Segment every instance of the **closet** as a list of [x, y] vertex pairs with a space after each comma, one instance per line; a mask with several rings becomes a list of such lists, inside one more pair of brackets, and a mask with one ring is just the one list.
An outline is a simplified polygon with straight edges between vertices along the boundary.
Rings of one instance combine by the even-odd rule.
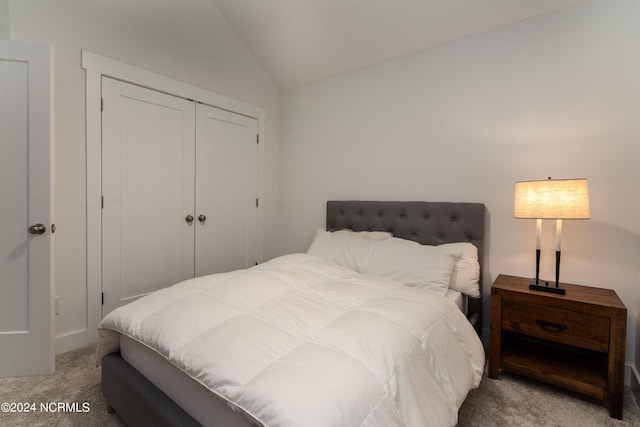
[[102, 81], [102, 268], [103, 316], [117, 307], [156, 290], [193, 277], [248, 267], [257, 263], [258, 204], [258, 124], [257, 119], [103, 76]]

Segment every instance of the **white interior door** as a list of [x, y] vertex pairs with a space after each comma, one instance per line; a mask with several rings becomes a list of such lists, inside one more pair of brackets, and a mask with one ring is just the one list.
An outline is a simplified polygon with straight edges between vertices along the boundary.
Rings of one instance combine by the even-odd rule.
[[102, 77], [103, 108], [102, 123], [102, 164], [103, 208], [102, 212], [103, 274], [103, 316], [117, 307], [154, 291], [194, 276], [194, 228], [197, 221], [186, 221], [188, 216], [194, 217], [195, 104], [187, 100], [108, 78]]
[[196, 249], [196, 276], [240, 269], [255, 265], [257, 260], [257, 233], [258, 211], [257, 207], [258, 183], [258, 168], [257, 121], [258, 120], [198, 103], [197, 108], [196, 145], [196, 212], [197, 216]]
[[53, 239], [50, 226], [53, 220], [52, 163], [53, 138], [52, 75], [52, 53], [49, 46], [33, 45], [9, 41], [0, 41], [0, 276], [0, 376], [51, 374], [55, 369], [53, 331]]

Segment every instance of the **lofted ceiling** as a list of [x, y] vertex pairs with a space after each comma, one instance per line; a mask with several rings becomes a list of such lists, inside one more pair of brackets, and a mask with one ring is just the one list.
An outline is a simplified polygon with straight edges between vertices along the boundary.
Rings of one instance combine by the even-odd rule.
[[329, 78], [333, 76], [421, 50], [579, 3], [585, 0], [212, 0], [249, 50], [280, 89], [287, 89]]

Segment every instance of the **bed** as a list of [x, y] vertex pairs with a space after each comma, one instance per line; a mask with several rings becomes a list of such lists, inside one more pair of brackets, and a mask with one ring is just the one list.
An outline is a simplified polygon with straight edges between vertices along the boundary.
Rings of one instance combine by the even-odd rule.
[[[484, 354], [478, 337], [470, 338], [467, 329], [472, 330], [458, 307], [465, 311], [469, 322], [479, 331], [481, 318], [481, 298], [466, 299], [457, 294], [448, 296], [457, 300], [457, 305], [429, 297], [386, 278], [358, 275], [343, 267], [328, 268], [325, 262], [313, 255], [291, 255], [248, 270], [248, 274], [265, 273], [271, 277], [284, 275], [280, 269], [289, 269], [301, 279], [289, 282], [304, 283], [308, 279], [311, 291], [316, 292], [316, 274], [324, 277], [322, 292], [326, 291], [328, 278], [342, 281], [332, 297], [326, 297], [326, 305], [320, 304], [319, 317], [294, 321], [286, 326], [288, 333], [279, 338], [263, 338], [269, 334], [250, 335], [254, 329], [251, 324], [241, 334], [231, 331], [218, 347], [233, 347], [239, 336], [267, 348], [275, 342], [278, 348], [267, 350], [281, 355], [270, 362], [261, 361], [265, 371], [256, 371], [257, 383], [238, 392], [228, 385], [246, 373], [233, 371], [233, 366], [227, 360], [228, 378], [218, 373], [190, 373], [192, 359], [203, 359], [201, 350], [198, 356], [187, 356], [188, 362], [174, 360], [174, 353], [182, 355], [182, 350], [142, 344], [132, 331], [138, 326], [123, 326], [116, 321], [102, 330], [98, 356], [102, 366], [102, 388], [110, 409], [115, 410], [128, 425], [218, 425], [222, 426], [285, 425], [326, 425], [358, 425], [369, 426], [398, 424], [396, 412], [407, 411], [409, 420], [433, 420], [438, 424], [455, 424], [458, 408], [469, 390], [478, 384], [484, 364]], [[469, 242], [476, 246], [480, 269], [483, 261], [484, 205], [475, 203], [417, 202], [329, 201], [327, 205], [326, 230], [380, 231], [424, 245], [442, 245], [457, 242]], [[357, 308], [358, 315], [384, 312], [390, 308], [378, 304], [381, 299], [388, 301], [402, 300], [406, 318], [380, 323], [381, 330], [396, 322], [405, 325], [392, 336], [402, 337], [406, 329], [420, 338], [404, 353], [394, 356], [395, 342], [375, 351], [368, 348], [365, 353], [378, 351], [391, 361], [392, 369], [376, 365], [368, 371], [360, 368], [371, 362], [361, 348], [353, 351], [353, 342], [372, 342], [353, 338], [353, 329], [347, 334], [333, 327], [303, 345], [294, 340], [287, 344], [295, 324], [308, 325], [325, 316], [332, 326], [342, 313], [329, 317], [339, 304], [360, 304], [350, 300], [351, 293], [368, 295], [367, 306]], [[461, 335], [442, 338], [451, 341], [451, 354], [440, 358], [464, 359], [456, 369], [469, 372], [465, 377], [448, 379], [443, 372], [429, 373], [420, 366], [429, 364], [444, 345], [436, 344], [425, 353], [430, 344], [426, 337], [447, 329], [462, 330]], [[443, 405], [435, 397], [432, 404], [411, 401], [425, 395], [408, 393], [406, 389], [425, 387], [430, 381], [448, 403]], [[161, 320], [153, 336], [167, 335], [172, 346], [197, 326], [178, 333], [172, 324], [163, 329]], [[434, 317], [434, 325], [424, 330], [410, 326], [415, 318], [407, 316], [413, 310], [423, 317]], [[332, 383], [322, 371], [328, 362], [332, 363], [331, 376], [340, 380]], [[295, 351], [286, 350], [287, 345], [301, 353], [312, 352], [314, 359], [305, 359]], [[225, 359], [225, 352], [213, 350], [212, 360]], [[376, 325], [380, 317], [367, 317], [365, 324]], [[332, 351], [338, 341], [347, 343], [339, 352]], [[422, 314], [422, 307], [434, 305], [430, 315]], [[168, 293], [188, 288], [176, 284]], [[315, 301], [324, 301], [326, 294], [315, 294]], [[400, 400], [405, 409], [389, 408]], [[280, 311], [273, 323], [279, 323], [284, 317]], [[244, 365], [251, 378], [251, 361]], [[384, 385], [378, 394], [373, 394], [380, 383]], [[284, 352], [288, 358], [280, 370]], [[350, 404], [342, 413], [337, 408]], [[163, 305], [160, 293], [156, 305]], [[299, 379], [314, 372], [315, 377]], [[207, 359], [204, 364], [218, 364]], [[196, 305], [206, 298], [199, 296]], [[270, 309], [260, 315], [268, 317]], [[147, 324], [146, 316], [139, 324]]]

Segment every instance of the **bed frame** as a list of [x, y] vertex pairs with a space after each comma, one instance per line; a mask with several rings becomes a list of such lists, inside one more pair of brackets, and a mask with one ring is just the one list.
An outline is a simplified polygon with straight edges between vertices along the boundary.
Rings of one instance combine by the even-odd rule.
[[[434, 245], [458, 242], [470, 242], [477, 246], [481, 270], [480, 275], [481, 295], [484, 251], [485, 207], [479, 203], [429, 202], [359, 201], [329, 201], [327, 203], [326, 230], [331, 231], [347, 228], [356, 231], [389, 231], [396, 237], [413, 240], [421, 244]], [[115, 412], [130, 426], [197, 426], [201, 425], [145, 377], [132, 367], [117, 352], [104, 357], [102, 363], [102, 390], [107, 402], [109, 412]], [[480, 335], [482, 322], [482, 297], [468, 300], [468, 319]]]

